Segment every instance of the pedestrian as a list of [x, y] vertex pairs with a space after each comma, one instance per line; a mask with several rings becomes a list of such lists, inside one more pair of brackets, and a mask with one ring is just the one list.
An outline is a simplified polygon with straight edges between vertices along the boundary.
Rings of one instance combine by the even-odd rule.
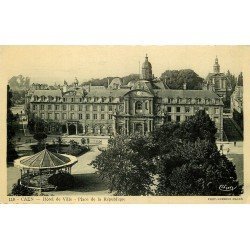
[[230, 150], [229, 146], [227, 149], [227, 156], [229, 154]]
[[234, 147], [236, 147], [236, 141], [234, 141]]

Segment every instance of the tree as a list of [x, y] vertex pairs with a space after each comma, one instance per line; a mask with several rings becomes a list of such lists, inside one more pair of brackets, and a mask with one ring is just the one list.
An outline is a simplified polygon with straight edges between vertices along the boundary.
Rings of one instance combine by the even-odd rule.
[[99, 171], [101, 178], [106, 179], [108, 183], [109, 190], [116, 195], [128, 195], [132, 196], [139, 195], [147, 195], [152, 194], [152, 187], [154, 180], [154, 173], [155, 167], [154, 160], [151, 156], [152, 154], [151, 149], [152, 145], [147, 137], [135, 137], [129, 138], [125, 136], [117, 136], [109, 141], [108, 149], [102, 151], [92, 163], [97, 170]]
[[121, 79], [123, 79], [123, 85], [127, 85], [130, 81], [135, 80], [136, 80], [136, 81], [140, 79], [140, 75], [138, 74], [131, 74], [127, 76], [125, 76]]
[[204, 111], [206, 110], [199, 110], [192, 118], [183, 122], [180, 127], [179, 134], [180, 132], [179, 137], [184, 140], [194, 142], [198, 139], [210, 141], [214, 143], [216, 139], [215, 136], [217, 129], [214, 122], [210, 119], [209, 115]]
[[7, 162], [11, 162], [18, 157], [17, 153], [15, 149], [15, 145], [13, 139], [15, 135], [15, 130], [17, 126], [17, 120], [15, 116], [13, 114], [11, 110], [12, 104], [12, 93], [10, 90], [9, 84], [7, 87]]
[[12, 90], [17, 91], [27, 90], [29, 87], [30, 83], [30, 79], [29, 77], [25, 77], [22, 75], [17, 75], [19, 76], [15, 76], [11, 77], [8, 81], [8, 84]]
[[[107, 180], [110, 191], [114, 191], [115, 195], [217, 195], [240, 195], [242, 192], [242, 187], [238, 182], [235, 167], [227, 158], [218, 151], [215, 141], [216, 127], [209, 117], [204, 111], [199, 111], [187, 121], [181, 124], [165, 122], [163, 125], [150, 135], [146, 136], [136, 135], [130, 137], [126, 136], [118, 136], [110, 140], [107, 149], [102, 151], [92, 163], [99, 173], [101, 177]], [[229, 187], [230, 189], [225, 191], [224, 187]]]
[[35, 134], [34, 134], [33, 138], [38, 141], [37, 146], [37, 150], [40, 151], [44, 149], [45, 147], [45, 141], [43, 141], [47, 138], [47, 134], [43, 132], [39, 132]]
[[202, 78], [196, 73], [192, 70], [190, 69], [184, 69], [182, 70], [166, 70], [163, 74], [162, 72], [161, 78], [169, 87], [171, 89], [183, 89], [183, 84], [186, 83], [187, 85], [187, 89], [193, 90], [202, 89], [202, 84], [204, 81], [204, 79]]
[[60, 137], [57, 137], [56, 141], [57, 147], [57, 153], [60, 153], [61, 151], [61, 147], [63, 143], [63, 141], [62, 137], [58, 136]]

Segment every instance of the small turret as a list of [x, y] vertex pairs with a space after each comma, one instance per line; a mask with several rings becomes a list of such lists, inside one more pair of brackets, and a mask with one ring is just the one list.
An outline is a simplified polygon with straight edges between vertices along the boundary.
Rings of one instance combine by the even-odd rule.
[[220, 65], [219, 65], [217, 56], [216, 55], [215, 63], [213, 67], [214, 73], [220, 73]]

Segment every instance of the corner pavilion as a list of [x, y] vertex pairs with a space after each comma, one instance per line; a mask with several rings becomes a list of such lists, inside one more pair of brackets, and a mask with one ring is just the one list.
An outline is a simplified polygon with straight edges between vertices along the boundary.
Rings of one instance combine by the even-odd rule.
[[18, 168], [21, 173], [20, 184], [29, 188], [40, 190], [50, 190], [56, 188], [48, 183], [48, 178], [52, 175], [61, 172], [71, 173], [71, 169], [74, 164], [78, 161], [75, 156], [50, 152], [50, 151], [45, 148], [45, 149], [33, 155], [29, 156], [25, 156], [15, 160], [14, 163], [14, 167]]

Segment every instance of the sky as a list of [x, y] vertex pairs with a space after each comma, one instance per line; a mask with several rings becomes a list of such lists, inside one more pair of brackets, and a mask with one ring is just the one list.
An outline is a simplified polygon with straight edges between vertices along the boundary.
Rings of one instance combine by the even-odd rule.
[[7, 82], [13, 76], [21, 75], [30, 77], [32, 83], [62, 84], [65, 79], [69, 84], [77, 77], [80, 82], [94, 78], [101, 78], [115, 76], [122, 77], [132, 73], [139, 73], [139, 66], [144, 62], [146, 52], [148, 55], [150, 63], [151, 61], [154, 76], [159, 76], [166, 70], [192, 69], [203, 78], [210, 72], [212, 72], [215, 58], [217, 55], [221, 68], [221, 72], [225, 72], [229, 69], [233, 73], [237, 75], [246, 68], [246, 53], [248, 56], [250, 47], [244, 46], [0, 46], [0, 82]]

